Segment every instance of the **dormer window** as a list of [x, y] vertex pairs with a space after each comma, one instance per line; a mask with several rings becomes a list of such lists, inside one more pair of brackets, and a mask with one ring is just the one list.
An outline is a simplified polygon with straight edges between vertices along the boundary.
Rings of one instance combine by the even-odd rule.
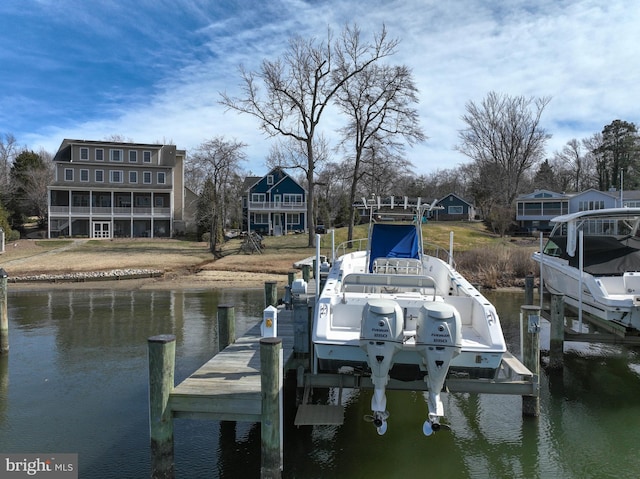
[[81, 147], [80, 150], [80, 160], [81, 160], [85, 161], [89, 159], [89, 149], [84, 147]]
[[267, 185], [273, 185], [274, 183], [274, 176], [272, 175], [267, 175]]

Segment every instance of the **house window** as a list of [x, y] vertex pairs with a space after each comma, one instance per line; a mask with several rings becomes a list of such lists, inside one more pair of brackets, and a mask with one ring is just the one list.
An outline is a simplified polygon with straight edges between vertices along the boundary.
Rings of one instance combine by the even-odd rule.
[[146, 163], [151, 163], [151, 151], [143, 151], [143, 162]]
[[100, 183], [104, 182], [104, 170], [96, 170], [95, 173], [95, 181]]
[[130, 171], [129, 174], [129, 183], [136, 183], [138, 182], [137, 177], [137, 171]]
[[110, 170], [110, 183], [123, 183], [123, 171], [119, 170]]
[[267, 178], [267, 184], [269, 185], [273, 185], [274, 183], [274, 176], [272, 175], [268, 175]]
[[269, 222], [269, 214], [261, 213], [255, 213], [254, 215], [254, 219], [253, 223], [256, 224], [268, 224]]
[[123, 150], [119, 149], [111, 149], [110, 152], [110, 161], [117, 162], [122, 162], [123, 160]]
[[449, 206], [448, 209], [448, 214], [453, 215], [459, 215], [463, 214], [463, 208], [460, 204], [459, 206]]
[[158, 172], [157, 175], [157, 183], [160, 184], [165, 184], [166, 182], [166, 176], [164, 172]]
[[87, 148], [84, 147], [80, 148], [80, 159], [83, 160], [88, 160], [89, 158], [89, 149]]
[[300, 214], [296, 213], [295, 214], [289, 213], [287, 215], [287, 225], [294, 226], [296, 226], [300, 224]]
[[252, 193], [251, 197], [251, 201], [254, 202], [265, 202], [266, 200], [266, 194], [264, 193]]
[[161, 208], [164, 207], [164, 198], [161, 196], [156, 196], [154, 197], [155, 207]]
[[64, 177], [65, 181], [73, 181], [74, 177], [74, 170], [71, 168], [65, 168], [64, 171]]
[[95, 152], [95, 160], [98, 161], [104, 161], [104, 150], [102, 149], [96, 149]]
[[130, 150], [129, 153], [129, 162], [137, 162], [137, 151], [135, 150]]
[[143, 172], [143, 183], [146, 184], [151, 184], [152, 180], [152, 173], [148, 171], [144, 171], [146, 172]]
[[289, 204], [298, 205], [302, 204], [302, 195], [300, 194], [283, 194], [283, 203], [285, 204]]
[[87, 169], [81, 169], [80, 172], [80, 181], [83, 182], [88, 182], [89, 180], [89, 170]]

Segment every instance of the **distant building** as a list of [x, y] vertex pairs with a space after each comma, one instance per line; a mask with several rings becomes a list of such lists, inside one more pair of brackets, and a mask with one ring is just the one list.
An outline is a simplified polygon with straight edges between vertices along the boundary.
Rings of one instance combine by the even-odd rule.
[[307, 191], [290, 176], [280, 168], [275, 168], [263, 177], [247, 177], [244, 182], [242, 203], [243, 215], [243, 231], [256, 232], [267, 235], [281, 235], [290, 232], [308, 232], [307, 209]]
[[48, 189], [48, 237], [85, 237], [89, 238], [140, 237], [172, 237], [186, 232], [192, 228], [185, 222], [184, 150], [179, 150], [173, 145], [126, 143], [64, 139], [54, 158], [55, 168], [55, 179]]
[[445, 221], [469, 221], [475, 219], [476, 213], [474, 205], [453, 193], [451, 193], [438, 201], [437, 206], [441, 206], [443, 209], [436, 209], [432, 212], [434, 220]]
[[640, 191], [619, 191], [613, 190], [605, 192], [593, 189], [589, 189], [582, 192], [568, 193], [559, 193], [548, 190], [541, 189], [528, 194], [520, 195], [516, 200], [516, 221], [521, 231], [533, 233], [537, 231], [548, 232], [552, 229], [551, 219], [556, 216], [580, 211], [628, 206], [640, 206]]

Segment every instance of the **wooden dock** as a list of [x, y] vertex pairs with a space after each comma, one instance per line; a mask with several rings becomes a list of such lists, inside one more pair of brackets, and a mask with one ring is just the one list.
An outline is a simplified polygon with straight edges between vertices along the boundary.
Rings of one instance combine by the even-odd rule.
[[[169, 403], [174, 418], [188, 418], [239, 421], [260, 422], [262, 417], [260, 354], [261, 324], [257, 324], [244, 335], [221, 351], [170, 392]], [[280, 308], [278, 312], [277, 327], [278, 338], [282, 339], [283, 362], [286, 366], [293, 354], [294, 335], [293, 328], [293, 312]]]

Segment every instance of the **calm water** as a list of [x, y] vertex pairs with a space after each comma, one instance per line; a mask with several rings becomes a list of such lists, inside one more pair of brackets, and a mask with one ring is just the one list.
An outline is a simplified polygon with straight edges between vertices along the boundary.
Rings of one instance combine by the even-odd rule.
[[[263, 290], [159, 292], [85, 291], [13, 292], [9, 287], [10, 355], [0, 359], [0, 452], [79, 453], [80, 478], [143, 478], [149, 476], [147, 385], [147, 337], [167, 332], [177, 335], [176, 381], [182, 380], [217, 352], [215, 317], [218, 304], [235, 304], [238, 335], [262, 318]], [[544, 374], [541, 383], [541, 417], [534, 419], [521, 417], [521, 397], [515, 396], [444, 394], [445, 410], [453, 431], [426, 438], [420, 432], [427, 410], [421, 393], [388, 392], [389, 431], [381, 437], [361, 418], [369, 412], [370, 392], [345, 392], [345, 425], [338, 427], [294, 428], [294, 401], [285, 406], [285, 478], [398, 478], [419, 477], [474, 478], [633, 478], [640, 477], [640, 351], [626, 347], [573, 344], [565, 356], [565, 371], [551, 376]], [[175, 421], [175, 453], [178, 478], [248, 478], [260, 476], [260, 432], [256, 424], [179, 420]], [[518, 313], [522, 294], [503, 293], [488, 295], [498, 308], [511, 352], [519, 353]]]

